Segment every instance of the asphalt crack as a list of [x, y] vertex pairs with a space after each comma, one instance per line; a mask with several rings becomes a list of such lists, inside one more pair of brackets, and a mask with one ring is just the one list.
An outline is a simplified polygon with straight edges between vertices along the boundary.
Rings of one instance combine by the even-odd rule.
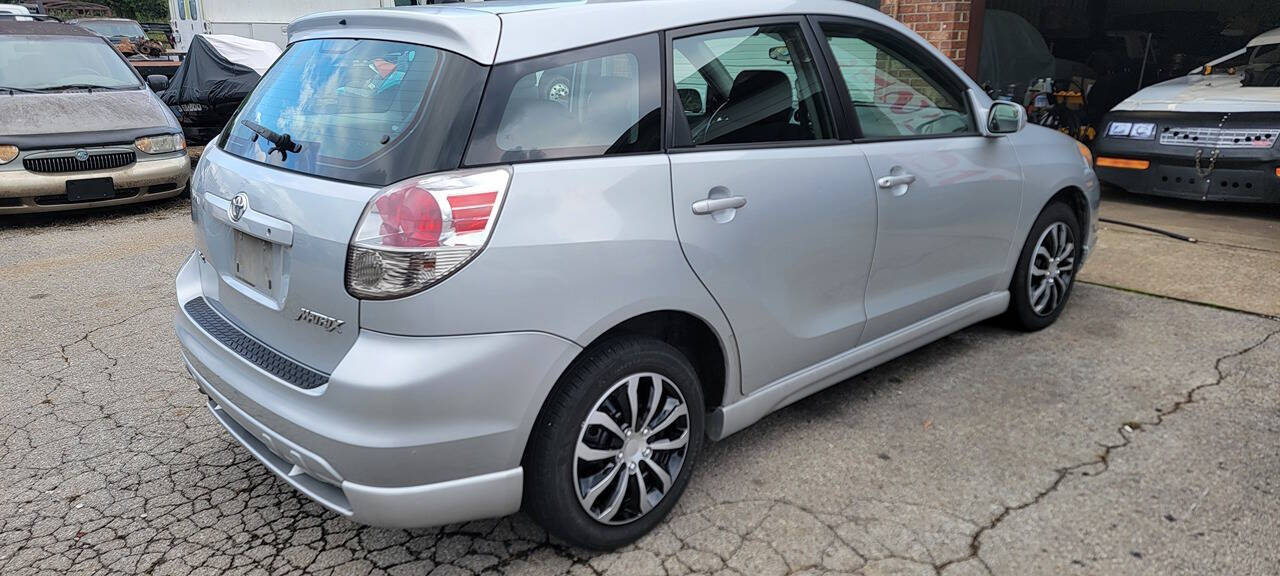
[[[1130, 445], [1132, 441], [1132, 433], [1140, 429], [1159, 427], [1167, 419], [1187, 406], [1197, 402], [1196, 394], [1204, 390], [1220, 386], [1229, 375], [1222, 367], [1225, 362], [1245, 355], [1265, 345], [1274, 337], [1280, 334], [1280, 329], [1276, 329], [1248, 347], [1217, 358], [1213, 364], [1218, 377], [1214, 381], [1191, 387], [1182, 397], [1167, 408], [1155, 407], [1156, 417], [1152, 420], [1143, 420], [1126, 421], [1117, 428], [1117, 433], [1123, 441], [1112, 444], [1099, 444], [1103, 449], [1099, 455], [1092, 459], [1067, 466], [1056, 470], [1057, 475], [1051, 484], [1028, 501], [1012, 506], [1006, 506], [988, 523], [980, 526], [971, 538], [968, 555], [937, 564], [933, 567], [939, 574], [950, 566], [969, 561], [977, 561], [989, 575], [994, 572], [981, 556], [983, 536], [996, 528], [1014, 513], [1033, 507], [1058, 490], [1074, 473], [1079, 472], [1081, 477], [1094, 478], [1109, 471], [1111, 454]], [[1086, 469], [1101, 467], [1094, 472]]]

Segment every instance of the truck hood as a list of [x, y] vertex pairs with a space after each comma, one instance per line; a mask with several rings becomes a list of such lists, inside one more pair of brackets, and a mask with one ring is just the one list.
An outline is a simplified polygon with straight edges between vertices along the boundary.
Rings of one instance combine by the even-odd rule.
[[0, 94], [0, 118], [6, 119], [0, 127], [0, 136], [48, 135], [52, 134], [136, 129], [158, 127], [178, 129], [179, 125], [169, 110], [149, 89], [124, 91], [97, 91], [90, 93], [82, 91], [42, 94]]
[[1241, 83], [1241, 77], [1236, 75], [1188, 75], [1151, 86], [1134, 94], [1115, 107], [1116, 111], [1230, 112], [1280, 112], [1280, 88], [1268, 87], [1244, 87]]

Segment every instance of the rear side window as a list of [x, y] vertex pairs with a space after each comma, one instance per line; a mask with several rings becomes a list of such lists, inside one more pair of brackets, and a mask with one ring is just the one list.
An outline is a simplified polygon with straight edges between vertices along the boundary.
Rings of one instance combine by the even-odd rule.
[[592, 157], [630, 153], [655, 152], [661, 149], [661, 103], [660, 46], [657, 34], [496, 66], [491, 74], [466, 160], [468, 166], [535, 160]]
[[[268, 72], [231, 123], [221, 146], [228, 152], [244, 158], [304, 174], [362, 184], [382, 186], [417, 175], [459, 167], [485, 77], [486, 68], [459, 55], [426, 46], [374, 40], [325, 39], [295, 42]], [[267, 133], [286, 136], [293, 146], [279, 146], [280, 139]]]
[[827, 97], [803, 32], [798, 24], [786, 23], [720, 31], [673, 40], [673, 76], [688, 128], [689, 139], [694, 146], [800, 142], [830, 139], [834, 136]]

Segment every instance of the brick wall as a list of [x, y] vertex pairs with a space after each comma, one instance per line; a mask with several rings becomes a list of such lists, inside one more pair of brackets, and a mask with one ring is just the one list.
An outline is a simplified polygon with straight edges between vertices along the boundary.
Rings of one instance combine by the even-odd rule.
[[973, 0], [881, 0], [881, 11], [902, 22], [922, 36], [963, 68], [965, 64], [970, 25], [970, 14]]

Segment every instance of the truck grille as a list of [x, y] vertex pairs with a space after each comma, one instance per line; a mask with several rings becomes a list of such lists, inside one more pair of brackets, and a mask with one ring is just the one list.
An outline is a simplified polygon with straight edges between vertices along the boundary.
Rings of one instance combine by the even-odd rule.
[[24, 159], [23, 164], [25, 169], [32, 172], [59, 173], [112, 169], [130, 165], [136, 161], [136, 154], [132, 152], [110, 152], [108, 153], [90, 153], [85, 160], [81, 160], [70, 154], [61, 156], [30, 158]]
[[1270, 148], [1280, 136], [1280, 129], [1260, 128], [1228, 129], [1204, 127], [1184, 128], [1171, 127], [1162, 131], [1159, 142], [1163, 145], [1214, 148]]

